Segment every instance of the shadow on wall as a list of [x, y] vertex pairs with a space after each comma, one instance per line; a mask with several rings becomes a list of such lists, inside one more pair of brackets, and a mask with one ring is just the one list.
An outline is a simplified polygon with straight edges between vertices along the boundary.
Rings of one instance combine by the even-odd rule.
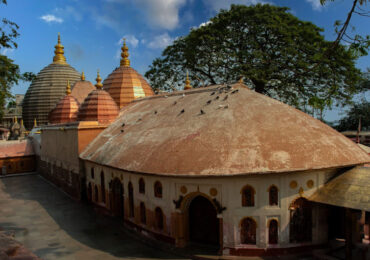
[[[4, 184], [0, 186], [0, 198], [9, 196], [14, 199], [14, 204], [9, 207], [9, 217], [2, 215], [9, 222], [0, 222], [0, 226], [6, 230], [16, 230], [16, 239], [22, 242], [38, 256], [53, 259], [74, 254], [79, 250], [86, 250], [86, 248], [80, 248], [79, 242], [88, 247], [102, 251], [117, 257], [142, 258], [150, 259], [151, 258], [174, 259], [174, 256], [157, 249], [158, 248], [152, 248], [133, 238], [131, 234], [124, 230], [120, 230], [122, 223], [120, 220], [96, 214], [91, 206], [75, 201], [68, 197], [62, 192], [48, 183], [38, 175], [7, 178], [0, 181]], [[34, 204], [22, 201], [34, 201], [41, 205], [41, 208]], [[0, 207], [4, 207], [2, 203], [0, 199]], [[8, 202], [5, 198], [4, 202]], [[182, 257], [175, 257], [178, 259]]]

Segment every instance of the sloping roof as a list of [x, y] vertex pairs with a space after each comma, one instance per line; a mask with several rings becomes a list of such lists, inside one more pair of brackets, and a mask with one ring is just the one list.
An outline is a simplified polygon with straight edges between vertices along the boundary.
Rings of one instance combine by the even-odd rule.
[[362, 144], [356, 144], [367, 153], [370, 154], [370, 147], [367, 146]]
[[316, 202], [337, 206], [361, 210], [370, 211], [370, 168], [362, 167], [356, 167], [350, 170], [331, 180], [322, 187], [317, 190], [309, 199]]
[[94, 140], [80, 155], [82, 159], [117, 168], [130, 171], [166, 175], [195, 176], [215, 176], [264, 173], [288, 172], [362, 164], [370, 161], [370, 157], [353, 142], [330, 127], [306, 114], [278, 101], [250, 90], [244, 84], [236, 83], [230, 88], [218, 85], [205, 88], [182, 91], [171, 94], [148, 97], [133, 102], [121, 110], [117, 119]]
[[0, 158], [14, 157], [27, 156], [34, 155], [34, 153], [32, 145], [30, 141], [29, 140], [25, 140], [23, 141], [6, 141], [0, 142]]

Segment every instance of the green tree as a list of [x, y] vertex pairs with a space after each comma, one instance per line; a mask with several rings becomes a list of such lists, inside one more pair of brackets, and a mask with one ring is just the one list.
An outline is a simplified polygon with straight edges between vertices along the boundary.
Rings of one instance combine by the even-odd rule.
[[322, 29], [309, 22], [303, 22], [288, 12], [288, 8], [268, 5], [245, 6], [241, 5], [232, 5], [230, 11], [222, 10], [206, 25], [190, 31], [189, 35], [179, 38], [162, 52], [162, 57], [155, 59], [145, 75], [149, 80], [154, 89], [163, 90], [179, 89], [183, 87], [186, 71], [188, 70], [194, 87], [211, 84], [217, 84], [235, 81], [241, 77], [245, 77], [245, 82], [257, 92], [270, 96], [308, 112], [320, 111], [336, 102], [337, 106], [350, 103], [353, 95], [361, 90], [354, 85], [360, 80], [360, 71], [354, 67], [355, 56], [342, 45], [338, 46], [333, 56], [324, 56], [325, 51], [331, 46], [331, 42], [325, 40], [321, 33]]
[[360, 117], [361, 119], [361, 130], [365, 131], [369, 131], [370, 129], [370, 102], [365, 101], [353, 104], [347, 114], [341, 119], [339, 121], [336, 125], [335, 128], [339, 131], [353, 130], [357, 130], [358, 128]]
[[[13, 60], [8, 58], [6, 55], [0, 54], [0, 119], [2, 118], [6, 101], [12, 97], [10, 90], [12, 85], [17, 84], [19, 80], [31, 81], [36, 77], [32, 72], [28, 72], [21, 74], [18, 65], [14, 64]], [[0, 53], [3, 53], [2, 50], [7, 49], [13, 49], [17, 48], [17, 44], [15, 40], [20, 34], [16, 31], [20, 28], [17, 24], [3, 17], [2, 21], [2, 25], [0, 28]], [[7, 0], [1, 0], [0, 4], [7, 4]]]
[[[337, 20], [334, 25], [337, 35], [336, 39], [333, 43], [332, 48], [328, 50], [326, 54], [329, 55], [339, 44], [342, 41], [350, 45], [350, 49], [352, 50], [354, 54], [360, 56], [364, 56], [368, 54], [368, 50], [370, 46], [370, 36], [368, 35], [363, 36], [359, 34], [352, 34], [348, 32], [348, 27], [352, 28], [352, 32], [355, 31], [355, 27], [351, 25], [351, 20], [354, 14], [355, 15], [361, 16], [366, 18], [370, 17], [370, 13], [367, 8], [368, 8], [367, 4], [370, 0], [353, 0], [352, 5], [350, 9], [344, 22]], [[337, 0], [320, 0], [320, 4], [324, 5], [328, 2], [333, 2]]]

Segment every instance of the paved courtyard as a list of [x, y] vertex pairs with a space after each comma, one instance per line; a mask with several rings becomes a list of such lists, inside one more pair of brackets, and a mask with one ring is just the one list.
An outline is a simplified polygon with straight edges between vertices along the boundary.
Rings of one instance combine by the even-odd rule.
[[63, 259], [73, 260], [96, 259], [110, 260], [115, 259], [182, 259], [182, 258], [146, 245], [126, 232], [119, 230], [119, 224], [110, 218], [96, 215], [90, 206], [75, 201], [37, 175], [29, 175], [25, 176], [9, 177], [0, 179], [0, 227], [5, 230], [15, 230], [15, 238], [44, 260]]

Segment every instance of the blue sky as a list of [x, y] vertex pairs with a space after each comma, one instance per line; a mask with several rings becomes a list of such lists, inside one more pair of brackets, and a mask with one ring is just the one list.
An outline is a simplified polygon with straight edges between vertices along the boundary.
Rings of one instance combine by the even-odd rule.
[[[65, 47], [65, 55], [69, 64], [79, 71], [85, 70], [86, 78], [94, 83], [97, 69], [99, 68], [103, 79], [119, 65], [119, 42], [121, 38], [126, 37], [130, 51], [131, 66], [143, 75], [155, 57], [159, 57], [163, 49], [179, 36], [186, 35], [191, 28], [206, 22], [222, 8], [227, 9], [232, 3], [243, 4], [269, 3], [290, 8], [292, 13], [303, 20], [310, 21], [323, 28], [326, 39], [333, 40], [335, 36], [333, 25], [335, 20], [344, 20], [349, 10], [352, 1], [346, 0], [338, 0], [323, 7], [319, 4], [319, 0], [154, 0], [24, 0], [8, 0], [8, 6], [0, 5], [0, 18], [4, 17], [17, 23], [20, 27], [19, 31], [20, 35], [17, 41], [19, 47], [15, 50], [1, 50], [2, 54], [6, 54], [20, 66], [22, 72], [30, 71], [36, 73], [52, 62], [53, 53], [57, 38], [57, 33], [60, 32], [62, 43]], [[354, 16], [353, 23], [358, 33], [369, 34], [369, 20]], [[325, 112], [325, 118], [329, 120], [339, 119], [342, 109]], [[13, 95], [25, 93], [29, 84], [22, 83], [12, 88]], [[363, 57], [358, 60], [357, 67], [363, 70], [370, 66], [370, 57]]]

